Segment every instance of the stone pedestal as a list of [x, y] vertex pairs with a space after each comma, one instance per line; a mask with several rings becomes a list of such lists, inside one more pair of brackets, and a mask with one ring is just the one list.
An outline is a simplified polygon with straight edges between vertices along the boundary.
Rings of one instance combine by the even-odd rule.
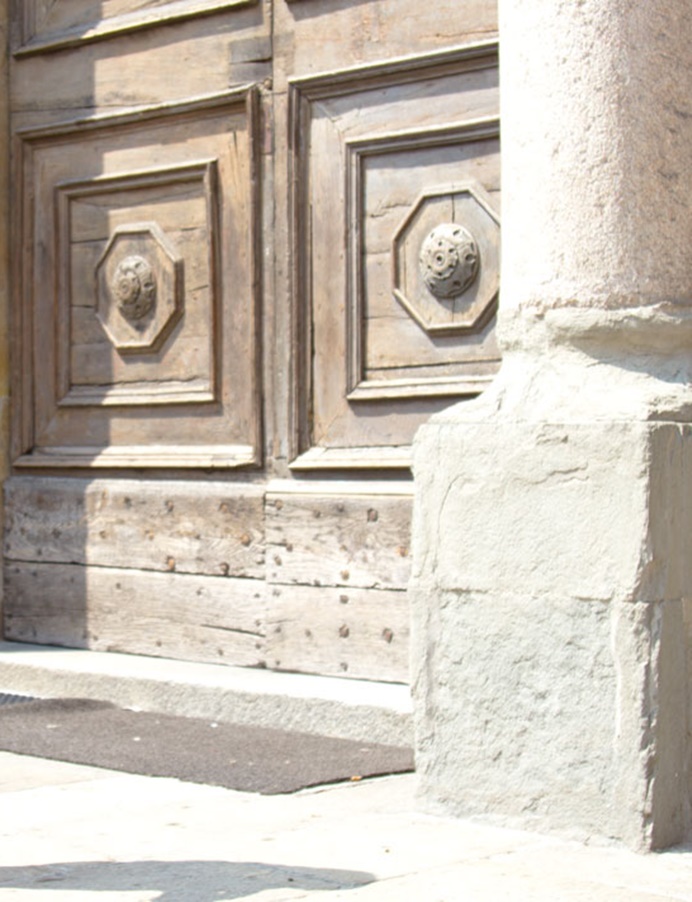
[[689, 825], [691, 683], [685, 655], [692, 656], [692, 604], [685, 596], [690, 583], [692, 516], [692, 430], [683, 424], [615, 421], [571, 423], [490, 419], [440, 422], [426, 428], [419, 443], [419, 497], [415, 547], [418, 566], [413, 584], [415, 684], [418, 768], [424, 797], [459, 813], [514, 816], [524, 826], [586, 831], [624, 840], [634, 846], [663, 846], [682, 840]]
[[656, 0], [636, 8], [619, 0], [504, 0], [501, 4], [503, 131], [503, 258], [500, 324], [505, 360], [496, 385], [477, 401], [449, 409], [419, 431], [415, 452], [414, 574], [412, 578], [414, 699], [421, 795], [426, 805], [533, 826], [614, 837], [638, 848], [663, 847], [683, 840], [692, 829], [692, 305], [692, 269], [687, 244], [692, 231], [692, 69], [684, 65], [691, 22], [686, 0]]

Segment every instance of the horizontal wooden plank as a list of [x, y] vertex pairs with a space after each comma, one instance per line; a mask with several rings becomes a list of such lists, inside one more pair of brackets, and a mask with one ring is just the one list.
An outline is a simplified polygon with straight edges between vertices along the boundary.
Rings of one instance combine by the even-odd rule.
[[267, 627], [267, 666], [271, 668], [404, 683], [408, 678], [409, 640], [409, 616], [406, 592], [400, 591], [312, 587], [276, 586], [269, 593]]
[[215, 470], [242, 468], [257, 464], [256, 449], [248, 445], [179, 445], [174, 444], [134, 445], [121, 445], [113, 447], [58, 445], [45, 445], [13, 460], [14, 467], [28, 469], [63, 468], [67, 470], [81, 469], [129, 469], [133, 468]]
[[[367, 320], [368, 349], [366, 375], [383, 368], [402, 368], [409, 365], [428, 366], [451, 362], [464, 363], [497, 363], [500, 356], [494, 329], [495, 323], [493, 319], [472, 335], [430, 336], [412, 319], [393, 322], [385, 317]], [[396, 334], [399, 342], [398, 349], [392, 349], [392, 334]]]
[[100, 566], [263, 579], [264, 573], [263, 490], [251, 487], [237, 488], [226, 483], [180, 481], [86, 480], [39, 477], [15, 477], [6, 484], [6, 557], [12, 560], [89, 564]]
[[4, 603], [5, 637], [11, 640], [202, 661], [252, 666], [264, 664], [265, 595], [263, 585], [255, 580], [228, 579], [171, 573], [157, 573], [62, 564], [8, 563], [5, 567], [5, 598]]
[[155, 396], [157, 383], [180, 382], [199, 380], [209, 389], [213, 382], [213, 363], [211, 349], [212, 340], [210, 336], [199, 337], [189, 334], [186, 321], [183, 329], [179, 329], [175, 340], [167, 343], [159, 352], [146, 355], [140, 360], [134, 360], [129, 368], [127, 364], [113, 347], [103, 331], [94, 343], [73, 344], [70, 353], [72, 384], [78, 386], [92, 385], [107, 386], [126, 386], [130, 383], [150, 382], [151, 394]]
[[352, 65], [361, 60], [380, 60], [384, 57], [383, 47], [391, 55], [403, 55], [407, 64], [413, 49], [418, 53], [463, 42], [468, 43], [486, 38], [497, 31], [497, 0], [465, 0], [461, 11], [458, 0], [440, 0], [434, 4], [416, 2], [408, 7], [400, 0], [378, 0], [375, 10], [369, 3], [349, 2], [321, 3], [317, 0], [288, 0], [274, 4], [275, 32], [280, 34], [288, 28], [296, 29], [296, 37], [291, 44], [278, 44], [277, 52], [289, 57], [294, 72], [322, 72], [338, 63]]
[[290, 469], [297, 471], [348, 469], [379, 471], [389, 469], [404, 471], [411, 470], [411, 448], [407, 445], [401, 446], [375, 446], [360, 448], [327, 448], [316, 445], [290, 462]]
[[328, 480], [288, 479], [276, 478], [268, 484], [267, 491], [270, 496], [279, 495], [318, 496], [329, 498], [346, 496], [355, 498], [390, 497], [409, 499], [413, 499], [414, 489], [413, 482], [409, 479], [387, 480], [367, 480], [357, 481], [333, 478]]
[[[217, 23], [187, 22], [177, 27], [174, 40], [168, 27], [141, 38], [139, 52], [113, 52], [113, 48], [105, 45], [63, 51], [60, 56], [60, 77], [55, 77], [57, 56], [38, 57], [13, 67], [12, 108], [19, 113], [17, 126], [65, 119], [73, 110], [102, 110], [152, 104], [160, 100], [176, 101], [183, 97], [196, 97], [222, 90], [230, 84], [237, 85], [259, 82], [271, 75], [271, 39], [268, 33], [268, 6], [265, 2], [239, 10], [232, 28], [219, 28]], [[243, 36], [242, 59], [231, 59], [228, 33], [236, 31]], [[156, 164], [158, 155], [151, 154], [147, 169]], [[119, 50], [128, 51], [128, 40], [123, 40]]]
[[138, 382], [116, 385], [83, 385], [72, 387], [59, 404], [61, 408], [78, 407], [115, 406], [119, 407], [132, 406], [208, 403], [214, 402], [215, 397], [208, 382], [201, 380], [177, 381], [173, 380], [153, 386], [147, 382]]
[[410, 570], [409, 550], [410, 540], [411, 498], [407, 496], [338, 494], [324, 497], [318, 495], [268, 492], [266, 508], [267, 549], [267, 578], [272, 583], [324, 586], [352, 586], [402, 589], [406, 587]]
[[[118, 11], [111, 13], [107, 10], [115, 4], [108, 3], [104, 12], [103, 2], [93, 2], [76, 15], [73, 9], [61, 13], [60, 7], [67, 4], [50, 4], [58, 10], [49, 16], [44, 12], [42, 18], [47, 18], [48, 24], [35, 20], [33, 27], [25, 28], [24, 44], [14, 51], [16, 56], [25, 56], [64, 49], [122, 34], [128, 34], [142, 29], [200, 16], [207, 16], [214, 13], [234, 8], [255, 5], [259, 0], [172, 0], [168, 3], [138, 4], [142, 8], [131, 11], [119, 12], [119, 5], [114, 8]], [[24, 0], [30, 4], [35, 0]]]

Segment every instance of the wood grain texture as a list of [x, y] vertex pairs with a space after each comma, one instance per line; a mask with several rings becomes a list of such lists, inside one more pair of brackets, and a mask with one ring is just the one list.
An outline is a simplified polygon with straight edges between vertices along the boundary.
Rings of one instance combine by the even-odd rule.
[[[42, 466], [49, 457], [56, 466], [163, 466], [168, 448], [170, 466], [236, 467], [259, 461], [260, 407], [258, 322], [260, 298], [259, 263], [259, 190], [256, 174], [259, 133], [257, 88], [246, 86], [217, 95], [21, 131], [19, 139], [23, 197], [18, 199], [17, 219], [23, 223], [25, 268], [19, 273], [17, 330], [33, 351], [33, 364], [17, 373], [22, 385], [18, 395], [31, 410], [32, 429], [17, 463]], [[111, 321], [120, 322], [118, 310], [103, 306], [108, 295], [97, 272], [107, 280], [109, 265], [103, 241], [109, 235], [109, 254], [115, 242], [150, 222], [172, 249], [167, 258], [157, 242], [147, 239], [147, 255], [162, 261], [178, 259], [180, 301], [175, 316], [163, 317], [153, 345], [146, 348], [114, 337]], [[153, 315], [156, 319], [164, 305], [167, 265], [158, 266], [161, 295]], [[81, 340], [90, 309], [103, 327], [98, 341], [93, 318], [85, 341]], [[78, 311], [75, 331], [70, 325], [72, 309]]]
[[121, 570], [66, 564], [7, 563], [5, 567], [6, 604], [4, 613], [6, 638], [10, 640], [106, 651], [114, 651], [249, 666], [263, 664], [265, 602], [263, 585], [254, 580], [225, 579], [192, 575]]
[[15, 51], [15, 55], [20, 57], [66, 49], [118, 35], [127, 34], [160, 25], [256, 4], [258, 0], [162, 0], [133, 3], [120, 0], [94, 0], [79, 5], [53, 2], [47, 3], [43, 0], [23, 0], [23, 26], [22, 43]]
[[[395, 299], [391, 260], [397, 230], [416, 209], [420, 196], [449, 180], [480, 179], [488, 192], [499, 190], [497, 43], [487, 42], [292, 79], [288, 86], [292, 141], [293, 278], [296, 332], [294, 361], [296, 458], [306, 470], [319, 449], [330, 455], [346, 449], [409, 446], [420, 423], [435, 412], [439, 398], [453, 396], [451, 365], [457, 365], [456, 397], [473, 396], [480, 389], [468, 364], [479, 362], [478, 376], [488, 376], [488, 363], [499, 364], [493, 332], [478, 318], [478, 329], [445, 344]], [[433, 226], [453, 220], [453, 203], [447, 200], [429, 213]], [[399, 385], [391, 392], [384, 385], [354, 394], [363, 382], [387, 382], [387, 369], [396, 369]], [[417, 368], [447, 366], [443, 388]], [[416, 234], [410, 265], [417, 273], [420, 242]], [[431, 295], [423, 299], [435, 316], [439, 316], [440, 302]], [[348, 454], [336, 454], [341, 466], [348, 466]]]
[[270, 583], [321, 586], [353, 586], [365, 588], [405, 588], [409, 577], [411, 498], [372, 494], [362, 495], [337, 490], [332, 496], [268, 492], [266, 510], [267, 548], [267, 578]]
[[[392, 293], [392, 238], [422, 190], [474, 177], [498, 201], [496, 0], [446, 0], [427, 5], [407, 0], [30, 0], [12, 4], [10, 95], [13, 139], [13, 370], [15, 475], [7, 486], [8, 522], [6, 541], [8, 632], [20, 639], [382, 680], [407, 680], [411, 441], [417, 427], [456, 398], [485, 386], [498, 365], [492, 322], [463, 342], [425, 334]], [[184, 300], [148, 343], [127, 337], [98, 309], [114, 273], [102, 261], [116, 230], [154, 222], [183, 264]], [[476, 126], [495, 120], [493, 134]], [[272, 630], [265, 642], [266, 605]]]
[[276, 88], [282, 90], [287, 76], [324, 72], [333, 68], [335, 59], [354, 66], [393, 57], [403, 57], [494, 37], [498, 29], [496, 0], [465, 0], [461, 8], [458, 0], [438, 0], [433, 4], [400, 0], [377, 0], [373, 2], [346, 2], [339, 0], [276, 0], [274, 5], [275, 27], [278, 34], [290, 34], [293, 40], [280, 44], [276, 51], [281, 56]]
[[19, 477], [11, 479], [6, 486], [6, 521], [5, 554], [8, 560], [84, 564], [95, 566], [264, 579], [264, 557], [263, 490], [249, 487], [234, 488], [222, 483], [119, 481]]
[[402, 682], [408, 681], [409, 614], [406, 593], [401, 591], [292, 586], [275, 586], [270, 591], [268, 603], [267, 636], [267, 666], [273, 669], [299, 670], [345, 677]]
[[15, 127], [63, 120], [69, 115], [92, 115], [96, 113], [195, 97], [225, 90], [230, 86], [258, 83], [271, 76], [270, 0], [259, 1], [211, 16], [200, 16], [167, 24], [163, 27], [140, 29], [131, 33], [60, 49], [60, 53], [41, 53], [13, 58], [11, 86]]

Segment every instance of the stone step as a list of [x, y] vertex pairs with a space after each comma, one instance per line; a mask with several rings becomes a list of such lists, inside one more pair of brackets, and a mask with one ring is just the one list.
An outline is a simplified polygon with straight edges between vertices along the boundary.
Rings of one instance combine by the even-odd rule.
[[122, 654], [59, 648], [0, 641], [0, 692], [49, 698], [76, 697], [109, 701], [121, 706], [156, 712], [207, 718], [230, 723], [248, 724], [336, 737], [397, 745], [412, 745], [410, 688], [404, 685], [187, 662]]

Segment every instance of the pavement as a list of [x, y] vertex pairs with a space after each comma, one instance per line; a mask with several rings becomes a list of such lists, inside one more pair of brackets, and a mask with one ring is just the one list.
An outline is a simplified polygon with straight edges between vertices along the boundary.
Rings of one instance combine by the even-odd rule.
[[[320, 787], [290, 794], [266, 796], [166, 777], [142, 776], [0, 751], [0, 902], [108, 902], [112, 900], [180, 902], [288, 902], [292, 900], [363, 902], [645, 902], [692, 899], [692, 846], [646, 855], [575, 836], [549, 836], [423, 813], [416, 801], [416, 776], [409, 774]], [[405, 744], [411, 740], [410, 703], [407, 687], [99, 653], [0, 642], [0, 691], [50, 698], [91, 698], [148, 711], [378, 742]]]
[[338, 902], [557, 902], [576, 899], [591, 902], [653, 902], [657, 900], [692, 900], [692, 847], [644, 856], [619, 848], [495, 827], [486, 823], [422, 814], [415, 803], [415, 775], [394, 776], [307, 790], [290, 795], [264, 796], [158, 777], [146, 777], [2, 752], [0, 760], [0, 900], [10, 902], [65, 902], [125, 900], [132, 902], [221, 902], [225, 900]]

